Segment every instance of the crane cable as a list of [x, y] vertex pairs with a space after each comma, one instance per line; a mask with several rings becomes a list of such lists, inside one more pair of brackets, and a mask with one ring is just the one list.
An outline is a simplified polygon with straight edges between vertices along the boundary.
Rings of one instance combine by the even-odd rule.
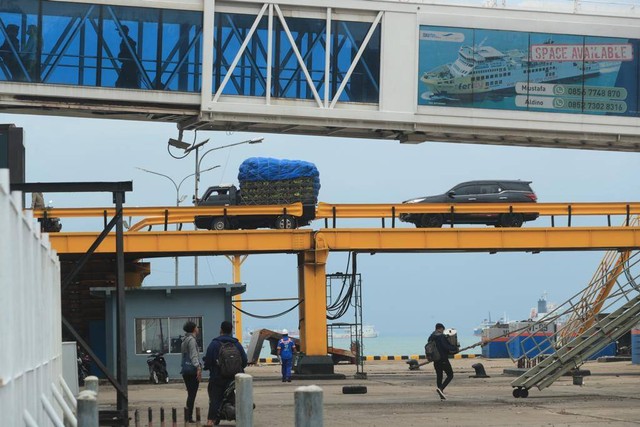
[[[353, 272], [353, 264], [351, 261], [351, 252], [349, 252], [346, 269], [347, 273], [344, 277], [341, 289], [335, 302], [329, 306], [327, 306], [327, 313], [326, 318], [329, 320], [336, 320], [344, 316], [347, 312], [351, 304], [354, 292], [356, 280], [355, 275]], [[348, 274], [350, 265], [352, 270], [352, 274]], [[349, 284], [346, 288], [347, 280], [347, 276], [349, 276]]]
[[304, 298], [296, 304], [290, 308], [280, 313], [275, 314], [271, 315], [261, 315], [253, 314], [243, 310], [236, 306], [237, 305], [232, 304], [232, 307], [242, 313], [250, 317], [261, 319], [270, 319], [279, 317], [284, 315], [290, 312], [296, 308], [303, 302], [304, 302]]

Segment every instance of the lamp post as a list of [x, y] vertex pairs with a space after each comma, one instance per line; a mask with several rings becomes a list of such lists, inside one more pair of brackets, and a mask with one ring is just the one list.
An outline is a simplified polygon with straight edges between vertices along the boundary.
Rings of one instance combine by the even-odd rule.
[[[243, 144], [253, 144], [260, 143], [265, 139], [262, 137], [245, 140], [230, 144], [220, 146], [210, 149], [202, 154], [200, 157], [199, 153], [199, 149], [210, 141], [208, 139], [197, 144], [195, 143], [187, 148], [184, 148], [184, 156], [188, 155], [190, 152], [195, 151], [195, 184], [193, 201], [194, 205], [198, 205], [198, 187], [200, 176], [204, 171], [200, 171], [200, 166], [203, 159], [206, 155], [213, 151], [231, 147]], [[194, 256], [194, 273], [195, 275], [194, 280], [196, 287], [198, 284], [198, 257]], [[168, 144], [182, 149], [183, 145], [179, 145], [175, 140], [171, 140]]]
[[[176, 190], [176, 208], [186, 197], [186, 195], [180, 196], [180, 188], [185, 181], [196, 174], [195, 172], [184, 177], [178, 184], [174, 179], [167, 175], [161, 173], [138, 167], [135, 168], [145, 172], [163, 177], [167, 179], [172, 183]], [[177, 255], [175, 258], [175, 286], [178, 286], [179, 274], [179, 263]], [[220, 165], [216, 165], [199, 172], [203, 173], [220, 167]], [[179, 230], [179, 225], [176, 223], [176, 230]]]
[[204, 146], [209, 140], [208, 139], [204, 141], [194, 145], [184, 150], [186, 155], [187, 154], [194, 150], [196, 151], [195, 162], [195, 179], [194, 200], [194, 204], [197, 204], [198, 198], [198, 186], [200, 178], [200, 174], [205, 171], [200, 171], [200, 166], [205, 156], [211, 152], [214, 151], [239, 145], [244, 144], [253, 144], [260, 143], [265, 139], [262, 137], [247, 140], [225, 145], [220, 146], [210, 149], [202, 154], [202, 156], [199, 156], [199, 151], [200, 147]]

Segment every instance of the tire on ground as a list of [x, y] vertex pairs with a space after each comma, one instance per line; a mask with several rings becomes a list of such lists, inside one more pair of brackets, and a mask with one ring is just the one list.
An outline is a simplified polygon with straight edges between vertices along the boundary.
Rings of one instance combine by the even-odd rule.
[[367, 392], [367, 387], [365, 386], [343, 386], [342, 390], [343, 394], [366, 394]]

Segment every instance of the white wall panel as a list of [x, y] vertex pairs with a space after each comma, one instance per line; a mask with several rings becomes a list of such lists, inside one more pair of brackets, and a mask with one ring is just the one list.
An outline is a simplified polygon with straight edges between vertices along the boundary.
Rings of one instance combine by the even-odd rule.
[[411, 112], [416, 110], [416, 96], [417, 92], [416, 85], [418, 51], [417, 22], [415, 14], [387, 12], [383, 18], [382, 37], [382, 49], [380, 87], [380, 110], [387, 111]]
[[20, 193], [9, 194], [9, 175], [7, 169], [0, 169], [0, 259], [0, 335], [4, 343], [0, 350], [0, 424], [8, 426], [25, 426], [24, 415], [26, 411], [41, 426], [53, 425], [41, 403], [41, 396], [45, 396], [50, 402], [54, 402], [51, 387], [52, 383], [58, 386], [58, 378], [62, 372], [61, 361], [61, 325], [60, 270], [59, 262], [45, 235], [41, 234], [31, 215], [25, 215], [22, 210]]

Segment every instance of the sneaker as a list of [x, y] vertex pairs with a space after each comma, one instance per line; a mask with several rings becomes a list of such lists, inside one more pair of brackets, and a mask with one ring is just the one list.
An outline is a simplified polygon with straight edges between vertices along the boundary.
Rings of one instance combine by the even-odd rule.
[[291, 382], [291, 378], [289, 378], [288, 377], [287, 382]]
[[446, 400], [446, 396], [445, 395], [441, 389], [437, 388], [436, 390], [438, 394], [441, 399], [442, 400]]

